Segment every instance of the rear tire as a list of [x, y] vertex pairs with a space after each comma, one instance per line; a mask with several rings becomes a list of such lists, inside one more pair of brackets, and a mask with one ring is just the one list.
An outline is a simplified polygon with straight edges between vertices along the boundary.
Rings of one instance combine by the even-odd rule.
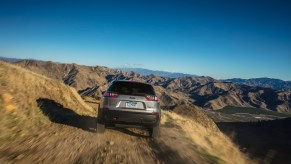
[[97, 131], [96, 129], [97, 133], [104, 133], [105, 131], [105, 125], [97, 122]]
[[151, 127], [149, 131], [150, 137], [155, 138], [160, 136], [160, 125], [158, 125], [152, 128]]

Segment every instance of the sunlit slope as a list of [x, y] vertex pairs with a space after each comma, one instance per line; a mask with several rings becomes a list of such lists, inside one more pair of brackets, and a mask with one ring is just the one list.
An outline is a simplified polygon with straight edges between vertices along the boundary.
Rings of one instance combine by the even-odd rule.
[[11, 64], [0, 62], [0, 97], [1, 95], [0, 104], [0, 128], [1, 132], [0, 137], [0, 144], [6, 142], [12, 141], [19, 138], [30, 135], [41, 127], [50, 124], [49, 119], [42, 112], [39, 107], [43, 101], [55, 102], [57, 103], [65, 108], [71, 109], [75, 112], [81, 115], [85, 115], [92, 114], [93, 109], [85, 104], [74, 89], [60, 82], [45, 77]]
[[197, 149], [202, 153], [208, 154], [209, 158], [212, 158], [214, 162], [223, 163], [231, 163], [229, 164], [238, 163], [253, 163], [253, 161], [250, 161], [245, 155], [241, 153], [237, 146], [217, 128], [216, 124], [204, 114], [200, 110], [193, 107], [185, 106], [180, 106], [175, 109], [174, 112], [164, 111], [164, 115], [162, 119], [162, 125], [169, 124], [175, 125], [180, 128], [184, 132], [186, 137], [190, 138], [195, 145], [197, 145]]

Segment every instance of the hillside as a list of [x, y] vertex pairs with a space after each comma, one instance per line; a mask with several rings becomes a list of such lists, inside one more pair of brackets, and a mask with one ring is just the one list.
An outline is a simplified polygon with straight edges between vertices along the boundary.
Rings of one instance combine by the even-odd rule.
[[220, 129], [226, 134], [230, 136], [233, 140], [243, 148], [245, 152], [252, 155], [252, 157], [258, 157], [264, 160], [259, 163], [290, 163], [291, 147], [291, 127], [290, 129], [291, 118], [285, 118], [287, 119], [282, 119], [270, 121], [250, 122], [222, 122], [217, 124]]
[[196, 90], [191, 91], [193, 99], [198, 100], [194, 102], [195, 105], [205, 107], [212, 109], [221, 109], [227, 106], [246, 107], [251, 107], [258, 108], [267, 109], [280, 112], [289, 112], [291, 108], [291, 91], [287, 92], [279, 91], [273, 89], [260, 87], [253, 87], [245, 85], [240, 85], [233, 83], [227, 83], [216, 82], [212, 83], [209, 83], [200, 87], [195, 89]]
[[72, 109], [72, 113], [89, 115], [94, 113], [92, 108], [83, 102], [83, 101], [76, 91], [72, 88], [62, 83], [20, 68], [6, 63], [0, 62], [0, 93], [2, 98], [0, 103], [1, 111], [1, 125], [0, 144], [4, 144], [5, 141], [16, 140], [28, 136], [42, 128], [49, 126], [50, 122], [45, 116], [41, 114], [42, 112], [38, 106], [44, 103], [45, 104], [52, 102], [57, 102], [61, 107]]
[[115, 79], [130, 79], [152, 83], [156, 88], [161, 101], [161, 105], [169, 109], [181, 104], [190, 104], [205, 109], [220, 109], [228, 106], [249, 107], [260, 108], [280, 112], [290, 112], [291, 108], [291, 91], [280, 91], [268, 88], [243, 85], [230, 82], [224, 82], [208, 77], [189, 77], [171, 78], [154, 75], [142, 75], [137, 73], [124, 71], [97, 66], [85, 66], [74, 64], [58, 64], [51, 62], [45, 62], [25, 60], [15, 63], [18, 65], [25, 68], [48, 77], [62, 81], [66, 84], [75, 88], [80, 92], [83, 92], [87, 90], [96, 90], [97, 97], [102, 91], [105, 90], [109, 82]]
[[[96, 114], [94, 110], [84, 102], [74, 89], [60, 82], [26, 70], [20, 67], [6, 63], [0, 61], [0, 93], [1, 97], [0, 110], [0, 128], [1, 132], [0, 141], [0, 161], [4, 163], [75, 163], [167, 163], [171, 162], [196, 163], [250, 163], [251, 161], [237, 149], [235, 145], [224, 135], [219, 130], [212, 120], [207, 117], [199, 110], [193, 107], [183, 106], [173, 109], [178, 113], [166, 111], [163, 112], [161, 126], [162, 134], [161, 138], [155, 139], [149, 139], [147, 133], [143, 130], [118, 128], [116, 129], [108, 129], [104, 135], [97, 135], [95, 131], [96, 121]], [[187, 118], [178, 114], [181, 111], [188, 111]]]
[[291, 91], [291, 81], [284, 81], [279, 79], [265, 78], [257, 78], [247, 79], [233, 78], [235, 79], [230, 79], [222, 80], [228, 82], [233, 82], [238, 84], [242, 84], [252, 86], [257, 86], [271, 88], [278, 90], [287, 91]]

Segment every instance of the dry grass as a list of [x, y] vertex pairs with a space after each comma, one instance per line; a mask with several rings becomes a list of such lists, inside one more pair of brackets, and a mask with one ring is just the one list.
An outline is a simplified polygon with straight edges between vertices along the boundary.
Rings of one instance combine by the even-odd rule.
[[231, 140], [222, 133], [219, 130], [213, 122], [214, 126], [209, 123], [205, 127], [205, 122], [197, 122], [197, 120], [188, 118], [171, 111], [163, 111], [163, 115], [161, 123], [164, 125], [171, 122], [179, 127], [184, 131], [186, 136], [191, 139], [200, 150], [200, 152], [204, 152], [209, 158], [213, 158], [215, 163], [241, 164], [252, 163], [243, 153], [241, 153], [237, 146], [232, 143]]
[[32, 72], [11, 64], [0, 62], [0, 128], [1, 132], [0, 137], [0, 143], [9, 142], [20, 137], [30, 135], [35, 129], [37, 132], [38, 126], [51, 124], [48, 118], [43, 115], [39, 109], [37, 100], [41, 98], [45, 99], [49, 99], [59, 103], [65, 107], [71, 109], [75, 112], [81, 115], [94, 115], [94, 110], [86, 104], [78, 94], [75, 89], [68, 86], [58, 81], [50, 79], [44, 76], [36, 74]]
[[[79, 115], [94, 115], [95, 113], [93, 109], [86, 104], [73, 88], [67, 86], [59, 81], [53, 80], [43, 76], [10, 64], [2, 62], [0, 62], [0, 132], [0, 148], [14, 141], [23, 139], [25, 137], [36, 135], [40, 128], [45, 129], [45, 128], [52, 129], [50, 120], [42, 113], [37, 102], [38, 99], [48, 99], [59, 103], [64, 107], [72, 110]], [[169, 123], [173, 124], [181, 129], [182, 133], [194, 143], [202, 154], [207, 158], [211, 158], [214, 163], [250, 163], [250, 162], [229, 139], [220, 132], [214, 123], [199, 111], [195, 110], [193, 115], [187, 113], [183, 113], [190, 117], [185, 117], [173, 112], [164, 111], [162, 118], [162, 125], [165, 125]], [[140, 137], [135, 142], [136, 144], [140, 144]], [[109, 135], [113, 138], [116, 138], [116, 135]], [[80, 133], [75, 133], [77, 139], [79, 134]], [[171, 144], [176, 141], [172, 141], [166, 144]], [[179, 147], [179, 142], [175, 144]], [[93, 136], [88, 134], [89, 138]], [[79, 142], [79, 138], [75, 141]], [[54, 147], [51, 152], [54, 152]], [[67, 135], [72, 135], [68, 133]]]

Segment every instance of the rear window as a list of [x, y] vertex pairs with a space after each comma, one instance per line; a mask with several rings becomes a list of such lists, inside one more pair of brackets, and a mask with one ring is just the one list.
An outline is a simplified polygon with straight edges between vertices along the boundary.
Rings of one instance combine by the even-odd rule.
[[152, 86], [147, 84], [132, 82], [115, 82], [109, 87], [108, 92], [111, 92], [126, 95], [135, 95], [139, 96], [150, 95], [155, 95], [155, 94], [154, 90]]

